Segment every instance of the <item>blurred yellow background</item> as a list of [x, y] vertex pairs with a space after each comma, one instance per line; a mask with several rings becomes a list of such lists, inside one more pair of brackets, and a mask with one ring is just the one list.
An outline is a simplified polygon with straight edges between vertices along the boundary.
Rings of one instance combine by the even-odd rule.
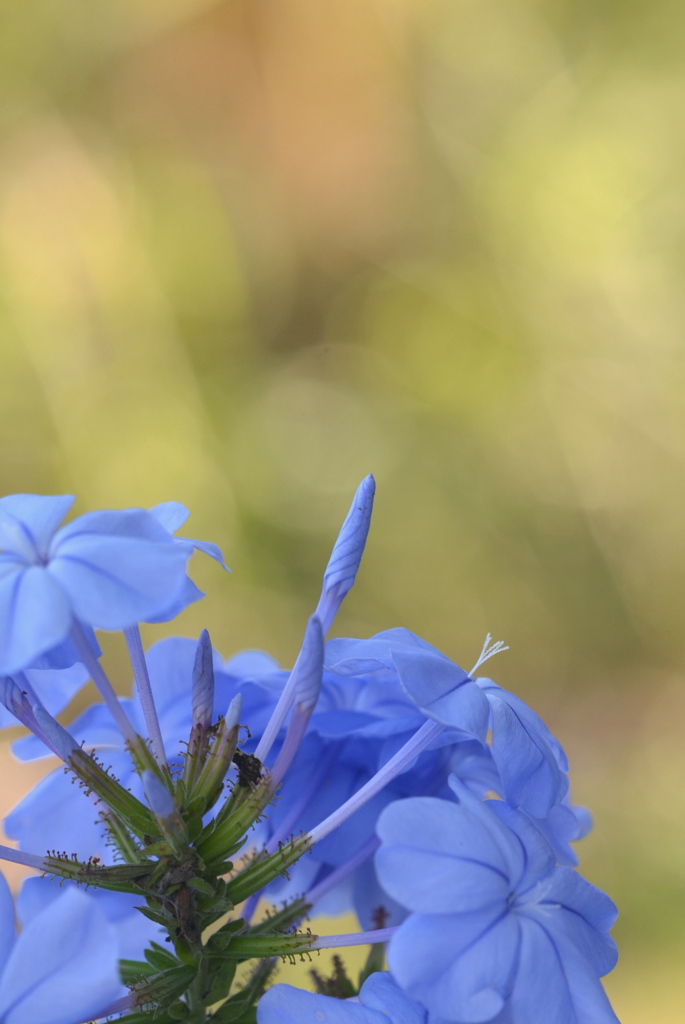
[[[681, 1024], [685, 1000], [685, 695], [682, 632], [684, 584], [685, 268], [685, 15], [673, 2], [625, 0], [161, 0], [40, 0], [4, 6], [0, 36], [0, 491], [75, 492], [77, 510], [181, 500], [192, 509], [189, 533], [221, 543], [233, 576], [197, 559], [193, 574], [210, 596], [184, 614], [178, 630], [196, 633], [205, 624], [224, 655], [245, 646], [267, 648], [287, 665], [294, 657], [330, 546], [358, 480], [371, 470], [379, 482], [376, 513], [362, 572], [335, 629], [347, 636], [407, 625], [467, 667], [473, 664], [487, 630], [512, 645], [491, 672], [541, 712], [569, 750], [576, 798], [595, 812], [596, 830], [580, 847], [582, 869], [619, 902], [621, 962], [607, 984], [623, 1024]], [[36, 777], [6, 762], [5, 808]]]

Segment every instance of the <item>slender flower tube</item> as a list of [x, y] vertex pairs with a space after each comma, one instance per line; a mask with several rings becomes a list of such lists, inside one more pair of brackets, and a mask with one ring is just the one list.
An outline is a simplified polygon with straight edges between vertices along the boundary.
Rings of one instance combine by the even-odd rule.
[[9, 862], [15, 863], [30, 867], [42, 872], [48, 871], [49, 867], [45, 857], [17, 850], [0, 844], [0, 858]]
[[115, 722], [124, 736], [134, 747], [138, 745], [140, 738], [125, 713], [110, 682], [99, 661], [92, 652], [79, 623], [75, 622], [72, 628], [71, 637], [78, 651], [82, 661], [88, 669], [93, 681], [104, 700]]
[[152, 750], [156, 760], [162, 767], [168, 767], [164, 748], [164, 744], [142, 644], [139, 627], [136, 625], [123, 630], [134, 674], [134, 678], [150, 740]]
[[340, 807], [311, 830], [308, 837], [312, 845], [316, 844], [341, 825], [398, 775], [443, 732], [446, 727], [440, 723], [428, 720], [401, 749], [359, 790]]
[[309, 948], [313, 951], [322, 949], [348, 947], [360, 945], [387, 943], [397, 931], [397, 926], [388, 928], [326, 936], [317, 937]]

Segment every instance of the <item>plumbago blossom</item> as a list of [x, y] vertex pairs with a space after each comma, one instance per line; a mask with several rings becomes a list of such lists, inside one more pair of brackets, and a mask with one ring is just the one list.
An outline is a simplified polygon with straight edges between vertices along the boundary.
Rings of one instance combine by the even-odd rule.
[[[194, 549], [224, 563], [215, 545], [174, 537], [188, 513], [181, 505], [89, 513], [61, 526], [73, 499], [18, 494], [0, 501], [0, 726], [21, 724], [29, 730], [12, 748], [22, 761], [57, 755], [61, 762], [7, 816], [4, 829], [17, 848], [0, 847], [0, 856], [36, 869], [17, 895], [16, 914], [6, 884], [0, 883], [0, 1021], [10, 1024], [81, 1024], [98, 1019], [227, 1024], [611, 1024], [617, 1022], [600, 982], [617, 958], [609, 931], [616, 914], [611, 900], [577, 874], [573, 843], [590, 829], [589, 814], [570, 800], [567, 759], [558, 741], [525, 702], [476, 672], [505, 646], [488, 640], [470, 673], [407, 629], [397, 627], [364, 639], [325, 637], [358, 571], [369, 528], [375, 487], [372, 476], [361, 483], [334, 547], [293, 668], [284, 670], [266, 653], [246, 650], [226, 659], [214, 649], [206, 631], [197, 639], [169, 636], [144, 651], [138, 623], [167, 621], [201, 595], [186, 573]], [[359, 980], [349, 977], [339, 952], [330, 978], [312, 970], [314, 992], [292, 987], [278, 963], [356, 945], [371, 947]], [[95, 630], [120, 630], [131, 661], [134, 687], [131, 698], [119, 698], [103, 667]], [[318, 938], [305, 923], [311, 914], [352, 911], [361, 922], [358, 932]], [[66, 729], [54, 718], [90, 678], [103, 696]]]

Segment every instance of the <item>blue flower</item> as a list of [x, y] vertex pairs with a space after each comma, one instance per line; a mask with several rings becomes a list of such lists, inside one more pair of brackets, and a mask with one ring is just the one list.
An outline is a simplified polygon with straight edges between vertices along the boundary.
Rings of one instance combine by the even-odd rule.
[[31, 665], [39, 656], [65, 642], [76, 620], [94, 628], [122, 629], [167, 612], [186, 584], [185, 566], [193, 544], [175, 541], [154, 516], [141, 509], [93, 512], [82, 516], [61, 528], [57, 528], [74, 501], [71, 496], [11, 495], [0, 500], [0, 672], [10, 673]]
[[257, 1024], [425, 1024], [427, 1017], [425, 1009], [405, 995], [387, 972], [378, 972], [370, 976], [361, 988], [357, 999], [343, 1000], [308, 992], [283, 984], [274, 986], [265, 993], [257, 1008]]
[[617, 916], [611, 900], [569, 868], [555, 866], [551, 848], [527, 818], [501, 801], [482, 803], [454, 780], [460, 804], [422, 796], [388, 806], [379, 817], [378, 832], [382, 845], [375, 858], [380, 884], [411, 913], [390, 940], [387, 964], [402, 989], [440, 1020], [470, 1024], [496, 1020], [501, 1024], [617, 1024], [599, 979], [615, 965], [616, 949], [608, 931]]
[[118, 973], [119, 948], [115, 931], [93, 898], [74, 888], [65, 891], [32, 918], [17, 938], [15, 930], [13, 901], [5, 879], [0, 876], [0, 1019], [5, 1024], [75, 1024], [101, 1016], [111, 1003], [124, 992]]

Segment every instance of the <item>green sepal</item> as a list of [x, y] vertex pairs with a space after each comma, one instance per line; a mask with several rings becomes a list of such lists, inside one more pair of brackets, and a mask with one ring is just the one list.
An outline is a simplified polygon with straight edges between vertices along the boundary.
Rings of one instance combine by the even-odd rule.
[[197, 965], [180, 964], [167, 970], [152, 976], [132, 989], [137, 1007], [154, 1006], [164, 1010], [186, 992], [197, 975]]
[[106, 804], [110, 811], [119, 817], [125, 826], [141, 838], [145, 835], [153, 835], [158, 831], [154, 817], [146, 806], [127, 790], [89, 755], [78, 747], [69, 758], [69, 765], [85, 786], [87, 791], [92, 791]]
[[308, 953], [312, 944], [318, 937], [310, 933], [295, 933], [289, 934], [275, 933], [270, 935], [258, 935], [246, 934], [235, 937], [226, 948], [224, 952], [225, 956], [235, 960], [263, 959], [275, 956], [288, 957]]
[[229, 815], [225, 804], [218, 815], [203, 831], [196, 845], [201, 857], [213, 867], [215, 861], [226, 859], [239, 849], [248, 830], [260, 817], [272, 797], [269, 777], [265, 776], [255, 788], [233, 807]]
[[250, 928], [251, 934], [273, 933], [293, 926], [306, 916], [311, 908], [304, 897], [300, 897], [287, 904], [280, 910], [273, 913], [268, 913], [264, 920]]
[[227, 896], [236, 905], [254, 893], [259, 891], [276, 878], [281, 875], [311, 847], [311, 840], [307, 834], [293, 839], [271, 855], [257, 858], [239, 874], [227, 884]]
[[46, 871], [77, 882], [113, 891], [139, 894], [144, 892], [142, 886], [154, 866], [153, 862], [142, 862], [135, 864], [101, 865], [92, 861], [83, 862], [70, 858], [48, 856], [44, 859]]

